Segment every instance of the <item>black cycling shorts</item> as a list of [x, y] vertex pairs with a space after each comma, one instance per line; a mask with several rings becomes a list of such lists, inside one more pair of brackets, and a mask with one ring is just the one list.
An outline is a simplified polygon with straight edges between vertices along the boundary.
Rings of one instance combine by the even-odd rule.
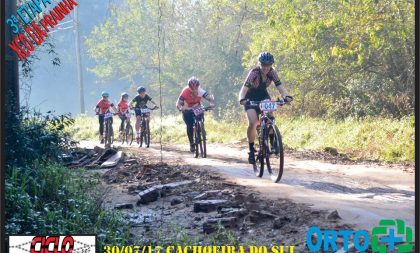
[[260, 115], [262, 112], [259, 107], [258, 105], [244, 105], [244, 110], [247, 111], [251, 109], [254, 109], [256, 111], [257, 115]]
[[[259, 105], [251, 105], [247, 104], [243, 106], [245, 111], [252, 109], [254, 109], [256, 111], [257, 115], [260, 115], [262, 112], [259, 107]], [[272, 99], [268, 96], [267, 97], [261, 98], [262, 97], [258, 98], [252, 99], [254, 98], [249, 98], [245, 97], [251, 101], [260, 101], [268, 99]]]

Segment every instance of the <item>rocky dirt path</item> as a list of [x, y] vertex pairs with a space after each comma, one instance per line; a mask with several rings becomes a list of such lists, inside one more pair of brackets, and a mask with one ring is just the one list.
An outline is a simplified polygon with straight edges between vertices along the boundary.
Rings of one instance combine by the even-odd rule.
[[[106, 170], [98, 170], [103, 174], [104, 182], [103, 186], [108, 189], [105, 207], [122, 209], [132, 229], [133, 242], [157, 242], [209, 245], [215, 241], [223, 244], [295, 245], [297, 249], [304, 249], [306, 232], [310, 226], [319, 226], [326, 229], [364, 229], [369, 231], [383, 218], [397, 218], [404, 219], [407, 225], [414, 227], [414, 174], [398, 166], [385, 166], [374, 164], [335, 164], [313, 160], [305, 160], [290, 156], [286, 156], [285, 172], [281, 181], [275, 185], [267, 176], [258, 179], [246, 162], [246, 150], [237, 146], [208, 145], [208, 158], [193, 158], [185, 146], [172, 145], [163, 147], [162, 164], [160, 146], [152, 145], [149, 149], [115, 145], [129, 155], [121, 166]], [[82, 142], [81, 146], [93, 148], [96, 143]], [[167, 185], [181, 182], [181, 185]]]
[[[378, 220], [386, 218], [391, 219], [399, 218], [405, 220], [407, 225], [414, 227], [415, 211], [415, 177], [413, 169], [409, 169], [405, 166], [391, 165], [379, 165], [374, 163], [358, 164], [335, 164], [314, 160], [305, 160], [286, 155], [285, 168], [284, 174], [280, 182], [276, 184], [271, 182], [267, 174], [260, 178], [256, 178], [250, 166], [246, 162], [246, 149], [242, 147], [231, 147], [221, 145], [208, 145], [208, 159], [193, 158], [185, 146], [175, 145], [163, 146], [164, 152], [163, 161], [168, 162], [183, 162], [197, 167], [214, 171], [222, 175], [227, 180], [236, 184], [244, 186], [261, 193], [265, 197], [269, 199], [286, 198], [298, 203], [309, 204], [318, 209], [337, 210], [345, 223], [352, 224], [357, 228], [369, 230], [378, 224]], [[160, 146], [153, 144], [149, 153], [160, 157]]]

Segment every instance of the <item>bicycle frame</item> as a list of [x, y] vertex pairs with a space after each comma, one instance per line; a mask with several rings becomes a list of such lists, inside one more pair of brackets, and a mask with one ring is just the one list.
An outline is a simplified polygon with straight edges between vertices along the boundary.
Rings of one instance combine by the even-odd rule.
[[196, 159], [199, 155], [200, 152], [201, 156], [201, 157], [206, 158], [207, 154], [206, 141], [206, 137], [204, 123], [204, 113], [209, 110], [213, 108], [211, 107], [204, 107], [200, 105], [191, 109], [194, 119], [193, 129], [193, 133], [195, 148], [195, 157]]
[[[257, 106], [261, 109], [262, 113], [261, 117], [259, 119], [259, 126], [257, 126], [258, 138], [259, 143], [256, 158], [253, 164], [254, 171], [258, 177], [262, 177], [264, 172], [265, 166], [268, 171], [273, 182], [277, 182], [280, 180], [283, 173], [284, 162], [283, 143], [282, 145], [281, 135], [275, 123], [276, 123], [274, 117], [271, 117], [270, 113], [274, 112], [278, 109], [278, 105], [282, 106], [286, 103], [283, 101], [276, 101], [264, 100], [262, 101], [248, 101], [249, 105], [253, 106]], [[275, 157], [271, 157], [274, 153]]]
[[120, 129], [120, 135], [119, 137], [122, 141], [123, 143], [126, 139], [128, 144], [127, 133], [128, 130], [131, 126], [131, 113], [128, 111], [125, 112], [120, 115], [125, 118], [121, 119], [127, 121], [121, 126], [124, 128]]
[[[140, 108], [140, 117], [141, 119], [139, 123], [141, 129], [140, 136], [137, 136], [137, 141], [140, 145], [141, 148], [143, 141], [143, 137], [147, 148], [150, 144], [150, 130], [149, 126], [150, 120], [151, 111], [156, 109], [159, 107], [151, 108], [150, 108], [146, 106], [142, 108]], [[141, 111], [145, 109], [146, 109], [150, 110], [146, 112]], [[137, 125], [137, 120], [136, 123]], [[146, 140], [147, 137], [147, 142]]]
[[[105, 147], [110, 147], [110, 144], [114, 141], [110, 139], [113, 138], [113, 129], [112, 124], [113, 120], [113, 114], [109, 109], [104, 115], [104, 139], [105, 137], [104, 144], [105, 142]], [[109, 127], [110, 129], [107, 128]]]
[[[204, 121], [204, 113], [212, 108], [210, 107], [209, 107], [197, 106], [203, 110], [203, 112], [201, 114], [197, 115], [193, 112], [194, 114], [194, 118], [193, 133], [195, 137], [196, 129], [197, 124], [201, 122], [203, 125]], [[195, 108], [190, 109], [193, 111], [194, 109]]]
[[[272, 118], [269, 117], [269, 114], [273, 112], [262, 110], [262, 114], [259, 118], [259, 123], [258, 125], [262, 128], [260, 129], [265, 129], [267, 125], [275, 125], [275, 121], [274, 117]], [[249, 101], [250, 105], [253, 106], [259, 106], [260, 103], [265, 101]], [[281, 101], [268, 101], [270, 102], [274, 102], [279, 105], [281, 106], [285, 104], [287, 102]]]

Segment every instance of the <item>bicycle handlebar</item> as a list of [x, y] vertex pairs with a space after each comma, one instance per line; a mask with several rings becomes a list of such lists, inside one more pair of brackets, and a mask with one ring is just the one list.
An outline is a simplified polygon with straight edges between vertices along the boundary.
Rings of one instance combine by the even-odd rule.
[[206, 106], [208, 107], [203, 107], [204, 110], [207, 111], [214, 109], [214, 107], [212, 106]]
[[262, 102], [274, 102], [279, 105], [282, 106], [282, 105], [290, 103], [292, 101], [286, 101], [278, 99], [279, 100], [266, 100], [256, 101], [252, 101], [248, 100], [247, 103], [248, 105], [257, 106]]
[[147, 106], [145, 107], [133, 107], [129, 108], [132, 110], [139, 109], [146, 109], [155, 110], [160, 109], [158, 108], [160, 107], [156, 106], [152, 108], [151, 108]]
[[[209, 111], [215, 108], [213, 107], [215, 106], [206, 106], [208, 107], [201, 106], [204, 110], [205, 111]], [[192, 107], [194, 108], [183, 109], [185, 110], [179, 110], [180, 112], [188, 110], [191, 111], [195, 108], [197, 107]]]

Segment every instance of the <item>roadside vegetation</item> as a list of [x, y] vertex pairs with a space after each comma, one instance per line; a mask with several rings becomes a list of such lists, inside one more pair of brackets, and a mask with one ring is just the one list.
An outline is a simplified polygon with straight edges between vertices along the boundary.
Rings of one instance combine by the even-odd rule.
[[[283, 141], [286, 147], [297, 150], [324, 151], [334, 147], [339, 153], [344, 153], [355, 159], [370, 159], [394, 162], [414, 162], [414, 116], [404, 117], [400, 119], [378, 118], [367, 118], [363, 119], [349, 118], [342, 120], [312, 118], [277, 115], [277, 124], [283, 136]], [[210, 143], [238, 144], [246, 142], [246, 119], [231, 120], [227, 119], [219, 120], [209, 113], [205, 119], [208, 141]], [[160, 129], [161, 119], [157, 116], [153, 117], [151, 122], [152, 142], [158, 143], [162, 134], [162, 142], [170, 144], [187, 144], [185, 125], [180, 114], [162, 117], [162, 127]], [[98, 123], [95, 117], [80, 116], [75, 118], [75, 124], [68, 130], [75, 140], [89, 140], [98, 141]], [[114, 118], [114, 129], [118, 129], [120, 119]]]
[[23, 109], [20, 113], [9, 116], [6, 126], [6, 142], [7, 148], [6, 152], [5, 195], [5, 232], [10, 235], [19, 234], [98, 234], [98, 248], [105, 244], [125, 243], [128, 238], [128, 229], [120, 213], [102, 208], [103, 192], [97, 187], [99, 177], [82, 169], [78, 170], [70, 170], [63, 166], [61, 159], [63, 153], [68, 153], [69, 137], [65, 130], [75, 122], [68, 116], [43, 115]]
[[[173, 143], [186, 143], [185, 131], [181, 117], [176, 111], [174, 104], [182, 88], [191, 75], [197, 76], [205, 89], [215, 96], [218, 105], [212, 113], [214, 118], [207, 115], [206, 121], [209, 141], [226, 143], [244, 141], [246, 124], [244, 119], [231, 115], [243, 115], [242, 110], [237, 104], [237, 95], [250, 69], [255, 66], [260, 52], [269, 50], [275, 57], [274, 67], [289, 94], [295, 99], [283, 112], [278, 121], [286, 146], [295, 149], [324, 151], [332, 148], [356, 158], [414, 162], [414, 33], [414, 1], [335, 1], [273, 0], [250, 1], [246, 0], [230, 1], [161, 1], [159, 6], [153, 0], [146, 0], [140, 5], [135, 1], [127, 1], [115, 7], [105, 21], [96, 25], [86, 40], [87, 53], [97, 64], [90, 70], [105, 84], [110, 80], [118, 79], [119, 88], [134, 95], [136, 87], [140, 84], [146, 87], [150, 95], [157, 101], [160, 96], [164, 116], [162, 129], [155, 128], [161, 124], [152, 123], [154, 141], [159, 140], [162, 132], [162, 141]], [[98, 139], [91, 134], [96, 132], [97, 122], [82, 124], [87, 118], [77, 119], [75, 137]], [[161, 62], [156, 57], [157, 48], [162, 49]], [[156, 33], [160, 28], [165, 38], [157, 38]], [[279, 93], [270, 87], [273, 98]], [[131, 43], [116, 43], [124, 38]], [[152, 120], [158, 121], [156, 113]]]

